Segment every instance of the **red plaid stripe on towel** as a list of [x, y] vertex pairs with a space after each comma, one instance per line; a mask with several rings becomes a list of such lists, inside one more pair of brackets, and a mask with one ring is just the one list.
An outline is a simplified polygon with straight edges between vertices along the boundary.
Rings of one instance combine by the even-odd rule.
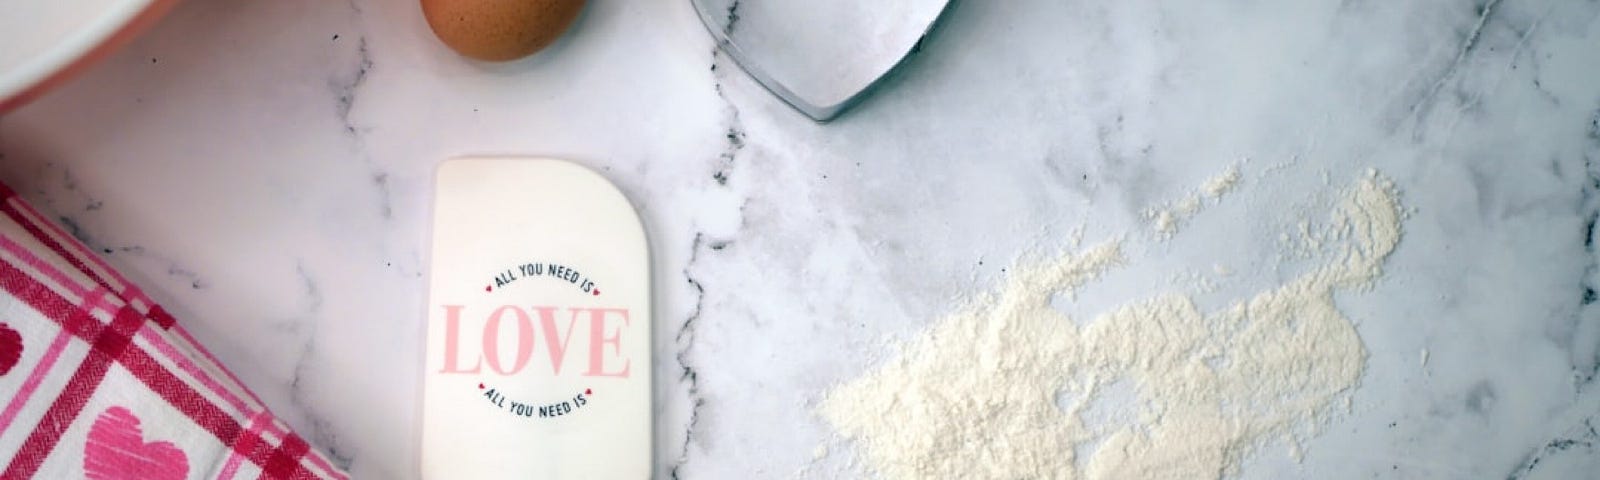
[[0, 480], [35, 478], [66, 479], [232, 479], [237, 478], [310, 479], [347, 477], [275, 417], [160, 307], [109, 266], [21, 200], [11, 190], [0, 185], [0, 469]]

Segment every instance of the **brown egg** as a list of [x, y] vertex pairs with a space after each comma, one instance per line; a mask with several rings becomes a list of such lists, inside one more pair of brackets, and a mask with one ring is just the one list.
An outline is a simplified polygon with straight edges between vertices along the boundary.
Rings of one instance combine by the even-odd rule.
[[517, 59], [534, 53], [549, 45], [570, 27], [585, 5], [585, 0], [420, 0], [424, 16], [435, 34], [447, 45], [462, 55], [480, 60], [505, 61]]

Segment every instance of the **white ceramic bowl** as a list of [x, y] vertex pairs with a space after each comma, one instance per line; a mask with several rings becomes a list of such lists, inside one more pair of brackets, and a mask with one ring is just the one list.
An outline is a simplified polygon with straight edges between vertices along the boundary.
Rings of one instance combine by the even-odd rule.
[[0, 114], [16, 108], [54, 87], [130, 40], [141, 30], [153, 23], [172, 6], [175, 0], [0, 0]]

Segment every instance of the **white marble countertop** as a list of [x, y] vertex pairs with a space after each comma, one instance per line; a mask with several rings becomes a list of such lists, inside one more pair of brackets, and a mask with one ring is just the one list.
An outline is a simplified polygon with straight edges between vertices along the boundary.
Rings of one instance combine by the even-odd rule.
[[[831, 124], [817, 125], [780, 104], [717, 52], [686, 1], [594, 1], [562, 42], [534, 59], [499, 66], [464, 62], [433, 40], [414, 1], [186, 1], [144, 37], [66, 87], [0, 120], [0, 177], [151, 291], [280, 415], [359, 478], [414, 478], [431, 171], [441, 159], [465, 153], [522, 153], [569, 158], [603, 171], [636, 201], [652, 238], [656, 284], [656, 463], [659, 478], [777, 478], [868, 474], [813, 410], [823, 390], [860, 375], [884, 357], [884, 341], [910, 338], [974, 293], [989, 291], [1021, 255], [1070, 248], [1074, 234], [1139, 243], [1144, 262], [1107, 295], [1130, 300], [1226, 262], [1236, 273], [1219, 281], [1218, 298], [1278, 281], [1272, 238], [1296, 219], [1288, 205], [1374, 166], [1393, 179], [1409, 212], [1402, 239], [1374, 290], [1336, 298], [1368, 349], [1367, 366], [1349, 412], [1333, 419], [1298, 464], [1272, 447], [1245, 463], [1246, 478], [1575, 478], [1600, 472], [1600, 312], [1594, 234], [1600, 191], [1600, 3], [1578, 0], [1217, 2], [961, 2], [914, 60], [879, 92]], [[1235, 199], [1204, 211], [1169, 241], [1154, 242], [1142, 213], [1237, 163], [1244, 173]]]

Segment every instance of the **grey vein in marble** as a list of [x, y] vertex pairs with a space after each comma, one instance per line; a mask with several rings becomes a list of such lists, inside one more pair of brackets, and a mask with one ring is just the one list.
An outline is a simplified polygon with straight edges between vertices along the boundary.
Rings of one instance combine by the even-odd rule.
[[692, 444], [699, 418], [699, 412], [706, 402], [700, 395], [698, 383], [698, 372], [689, 362], [687, 358], [693, 346], [695, 322], [699, 319], [702, 311], [705, 291], [702, 285], [690, 274], [689, 269], [699, 257], [703, 234], [696, 234], [690, 248], [690, 259], [683, 272], [684, 280], [694, 289], [696, 297], [693, 309], [677, 328], [675, 338], [678, 347], [674, 357], [681, 369], [681, 375], [677, 378], [678, 382], [687, 384], [687, 394], [689, 398], [690, 409], [687, 423], [684, 429], [682, 449], [669, 469], [670, 476], [675, 479], [679, 478], [679, 471], [683, 464], [689, 460], [689, 449]]
[[[727, 239], [707, 240], [707, 232], [697, 230], [689, 246], [689, 258], [682, 270], [684, 280], [693, 289], [695, 298], [691, 312], [678, 327], [675, 339], [677, 350], [674, 357], [683, 371], [677, 381], [686, 383], [689, 408], [688, 418], [684, 430], [682, 447], [668, 472], [672, 479], [679, 478], [681, 465], [689, 460], [690, 448], [694, 441], [700, 417], [700, 410], [706, 406], [706, 399], [700, 394], [698, 378], [699, 373], [689, 360], [694, 344], [696, 322], [701, 316], [704, 307], [705, 287], [694, 277], [693, 270], [701, 256], [703, 245], [714, 251], [722, 251], [732, 241]], [[730, 70], [725, 68], [719, 72], [718, 66], [726, 61], [725, 55], [719, 50], [713, 49], [710, 70], [715, 78], [713, 87], [718, 99], [724, 102], [723, 111], [727, 125], [724, 137], [726, 144], [722, 152], [718, 154], [712, 177], [719, 187], [728, 187], [732, 169], [745, 145], [739, 109], [725, 98], [721, 76]], [[739, 213], [742, 219], [742, 206]]]
[[304, 264], [296, 261], [296, 274], [302, 284], [304, 303], [304, 314], [298, 318], [296, 324], [309, 326], [309, 331], [303, 333], [303, 345], [293, 369], [293, 374], [289, 382], [290, 399], [310, 425], [309, 431], [299, 433], [305, 438], [323, 448], [329, 459], [341, 468], [348, 468], [351, 460], [341, 442], [333, 423], [324, 415], [312, 396], [308, 395], [302, 383], [310, 370], [317, 368], [314, 358], [317, 353], [319, 323], [325, 321], [322, 316], [325, 299], [322, 290]]
[[1600, 396], [1591, 391], [1587, 398], [1580, 396], [1576, 404], [1588, 406], [1591, 411], [1589, 415], [1568, 425], [1562, 425], [1562, 430], [1547, 441], [1537, 446], [1524, 456], [1524, 460], [1507, 476], [1507, 480], [1520, 480], [1532, 478], [1581, 478], [1593, 475], [1595, 471], [1592, 465], [1596, 456], [1600, 456], [1600, 414]]
[[[342, 74], [334, 78], [330, 83], [336, 99], [336, 112], [339, 119], [344, 125], [345, 131], [354, 143], [356, 152], [362, 152], [365, 140], [362, 129], [352, 122], [350, 114], [357, 98], [358, 91], [365, 82], [368, 74], [373, 67], [367, 38], [364, 34], [358, 37], [357, 58], [353, 74]], [[389, 174], [367, 155], [358, 153], [358, 157], [366, 164], [369, 170], [370, 180], [377, 193], [379, 215], [385, 219], [393, 219], [393, 209], [391, 199], [392, 193], [388, 184]], [[352, 1], [351, 6], [356, 15], [360, 13], [360, 9]], [[340, 39], [336, 34], [332, 40], [336, 42]]]
[[1425, 94], [1410, 107], [1409, 111], [1413, 121], [1418, 123], [1426, 121], [1424, 109], [1428, 107], [1445, 87], [1448, 81], [1454, 77], [1457, 71], [1477, 46], [1479, 38], [1485, 26], [1495, 11], [1495, 7], [1502, 0], [1489, 0], [1478, 8], [1477, 20], [1462, 40], [1455, 56], [1438, 75]]

